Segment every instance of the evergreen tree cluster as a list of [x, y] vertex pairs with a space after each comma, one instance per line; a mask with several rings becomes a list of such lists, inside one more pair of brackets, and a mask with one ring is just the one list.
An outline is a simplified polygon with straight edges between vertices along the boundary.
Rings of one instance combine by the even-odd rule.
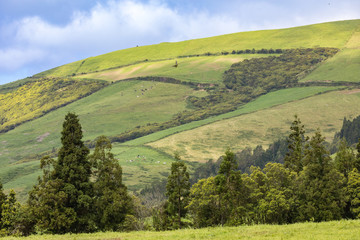
[[360, 138], [360, 116], [356, 116], [352, 121], [345, 118], [344, 118], [342, 127], [340, 131], [336, 134], [335, 138], [341, 139], [345, 138], [346, 140], [350, 145], [353, 144], [357, 143], [359, 138]]
[[[189, 202], [184, 208], [189, 213], [184, 218], [191, 222], [195, 228], [222, 225], [235, 225], [261, 223], [266, 224], [284, 224], [308, 221], [320, 222], [321, 221], [338, 220], [342, 218], [360, 218], [360, 154], [355, 155], [344, 139], [334, 161], [325, 145], [325, 140], [318, 129], [311, 138], [305, 137], [305, 127], [296, 115], [290, 127], [291, 132], [287, 140], [288, 144], [288, 150], [284, 158], [284, 164], [273, 161], [267, 163], [263, 169], [258, 166], [251, 166], [249, 173], [240, 173], [235, 154], [228, 149], [222, 158], [218, 168], [207, 163], [209, 169], [217, 169], [217, 174], [199, 180], [190, 187], [190, 194], [183, 203]], [[172, 218], [176, 215], [167, 209], [171, 198], [161, 209], [157, 217], [158, 230], [173, 229], [175, 224]], [[360, 142], [357, 143], [360, 149]]]
[[89, 155], [89, 150], [82, 141], [82, 130], [77, 116], [73, 113], [68, 113], [65, 118], [61, 135], [62, 146], [59, 151], [57, 160], [53, 159], [48, 156], [42, 157], [40, 166], [43, 172], [43, 176], [38, 178], [38, 182], [30, 192], [27, 204], [21, 208], [15, 199], [15, 194], [12, 190], [8, 197], [0, 194], [0, 203], [2, 203], [1, 224], [3, 231], [3, 235], [12, 234], [27, 235], [34, 232], [39, 233], [54, 233], [58, 234], [101, 231], [110, 230], [115, 231], [129, 229], [129, 221], [136, 220], [133, 199], [128, 193], [126, 187], [122, 182], [122, 169], [111, 152], [111, 143], [105, 136], [98, 137], [93, 154]]
[[[98, 137], [92, 155], [82, 141], [82, 132], [78, 117], [73, 112], [65, 116], [61, 140], [62, 144], [57, 159], [46, 156], [42, 158], [40, 164], [43, 174], [29, 194], [28, 202], [21, 206], [16, 200], [16, 194], [12, 189], [8, 195], [4, 194], [0, 183], [0, 235], [28, 235], [34, 233], [54, 233], [58, 234], [103, 231], [123, 231], [148, 229], [161, 230], [169, 230], [187, 227], [198, 228], [221, 225], [234, 226], [246, 224], [284, 224], [308, 221], [323, 221], [360, 218], [360, 140], [357, 145], [357, 154], [347, 143], [346, 139], [342, 139], [336, 157], [332, 159], [319, 130], [310, 138], [305, 136], [305, 128], [300, 119], [296, 116], [290, 127], [291, 131], [286, 141], [282, 140], [274, 142], [266, 151], [260, 145], [251, 152], [249, 148], [236, 154], [229, 149], [216, 163], [209, 162], [195, 172], [195, 177], [191, 179], [185, 163], [177, 153], [167, 180], [160, 183], [155, 190], [150, 188], [142, 192], [150, 196], [147, 202], [129, 194], [126, 187], [122, 182], [122, 169], [111, 152], [111, 141], [104, 136]], [[240, 166], [241, 159], [248, 161]], [[152, 215], [152, 221], [145, 223]], [[161, 191], [166, 192], [162, 198]]]

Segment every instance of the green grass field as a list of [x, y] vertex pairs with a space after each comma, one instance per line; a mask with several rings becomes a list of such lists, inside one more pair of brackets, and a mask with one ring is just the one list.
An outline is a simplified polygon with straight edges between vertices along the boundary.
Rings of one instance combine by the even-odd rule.
[[[270, 108], [260, 108], [254, 109], [251, 113], [216, 122], [187, 131], [183, 131], [177, 134], [149, 143], [150, 146], [170, 154], [175, 151], [179, 152], [184, 159], [190, 161], [206, 161], [210, 159], [216, 159], [224, 153], [227, 147], [231, 147], [235, 151], [241, 150], [248, 146], [253, 147], [260, 145], [266, 146], [281, 137], [285, 137], [288, 133], [294, 114], [298, 114], [310, 134], [319, 128], [328, 141], [332, 141], [335, 132], [340, 130], [342, 123], [344, 117], [351, 118], [360, 115], [360, 90], [356, 89], [351, 91], [337, 91], [315, 96], [298, 101], [291, 102]], [[275, 98], [282, 96], [278, 93]]]
[[310, 74], [300, 81], [302, 82], [311, 81], [331, 81], [338, 82], [336, 81], [353, 82], [360, 82], [360, 49], [345, 49], [339, 53], [322, 64]]
[[307, 47], [330, 47], [343, 48], [355, 30], [359, 29], [360, 20], [353, 20], [351, 21], [344, 21], [325, 23], [286, 29], [255, 31], [230, 34], [208, 38], [198, 39], [172, 43], [162, 43], [154, 45], [136, 47], [117, 51], [94, 57], [89, 58], [72, 63], [49, 70], [37, 75], [40, 76], [66, 76], [75, 73], [87, 73], [144, 61], [145, 59], [152, 60], [170, 59], [185, 55], [198, 54], [203, 54], [208, 52], [217, 53], [225, 51], [252, 49], [252, 48], [259, 49], [263, 48], [270, 49], [283, 48], [281, 49]]
[[261, 225], [230, 227], [218, 227], [198, 229], [185, 229], [181, 230], [157, 232], [145, 231], [124, 233], [108, 232], [103, 233], [83, 234], [48, 235], [37, 235], [19, 238], [13, 237], [5, 237], [4, 240], [14, 240], [18, 239], [31, 240], [35, 239], [52, 240], [144, 240], [173, 240], [196, 239], [210, 240], [221, 239], [225, 239], [229, 240], [236, 239], [267, 240], [280, 240], [284, 239], [289, 240], [336, 240], [351, 240], [358, 239], [360, 235], [360, 220], [342, 220], [340, 221], [334, 221], [318, 223], [301, 223], [286, 225]]

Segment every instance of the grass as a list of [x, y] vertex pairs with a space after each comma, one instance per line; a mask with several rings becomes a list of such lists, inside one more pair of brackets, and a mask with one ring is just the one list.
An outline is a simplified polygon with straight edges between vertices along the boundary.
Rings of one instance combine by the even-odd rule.
[[114, 144], [112, 152], [114, 153], [115, 157], [119, 162], [123, 169], [123, 180], [128, 189], [132, 191], [136, 191], [142, 189], [145, 185], [162, 178], [169, 173], [173, 157], [158, 151], [147, 146], [123, 146], [118, 144]]
[[[344, 117], [351, 118], [359, 115], [360, 104], [359, 97], [360, 97], [359, 90], [347, 91], [341, 90], [311, 97], [298, 101], [291, 102], [265, 109], [260, 107], [262, 102], [259, 102], [258, 108], [246, 114], [205, 125], [191, 130], [178, 133], [148, 144], [148, 145], [165, 152], [169, 153], [178, 151], [185, 160], [192, 161], [206, 161], [209, 159], [216, 159], [223, 154], [227, 147], [231, 147], [235, 151], [241, 150], [248, 146], [253, 147], [261, 144], [265, 147], [273, 141], [281, 137], [285, 137], [288, 133], [294, 114], [297, 114], [305, 125], [308, 134], [310, 134], [319, 128], [328, 141], [331, 141], [335, 132], [340, 130], [342, 123]], [[273, 97], [278, 97], [282, 95], [278, 94]]]
[[332, 58], [331, 58], [321, 65], [311, 73], [304, 78], [301, 82], [312, 81], [331, 81], [338, 82], [336, 81], [353, 82], [360, 82], [360, 49], [345, 49], [337, 54]]
[[173, 58], [184, 55], [201, 54], [209, 52], [216, 53], [226, 51], [250, 49], [273, 48], [273, 49], [280, 48], [284, 49], [289, 48], [314, 47], [330, 47], [343, 48], [355, 30], [359, 28], [360, 20], [352, 20], [348, 21], [344, 21], [325, 23], [299, 27], [285, 29], [256, 31], [236, 33], [213, 37], [172, 43], [164, 43], [153, 45], [131, 48], [117, 51], [94, 57], [89, 58], [52, 69], [39, 74], [36, 76], [62, 76], [71, 75], [74, 73], [85, 73], [92, 72], [139, 62], [146, 60], [157, 60]]
[[358, 239], [360, 232], [360, 220], [342, 220], [340, 221], [334, 221], [318, 223], [301, 223], [286, 225], [259, 225], [232, 227], [218, 227], [198, 229], [186, 229], [171, 231], [154, 232], [148, 231], [144, 231], [124, 233], [108, 232], [103, 233], [83, 234], [48, 235], [36, 235], [23, 238], [7, 237], [3, 240], [12, 240], [19, 239], [30, 240], [34, 239], [55, 240], [103, 240], [135, 240], [140, 239], [155, 240], [172, 240], [195, 239], [213, 240], [218, 239], [229, 239], [227, 240], [238, 239], [265, 240], [278, 240], [282, 239], [297, 240], [314, 240], [312, 239], [323, 240], [336, 239], [349, 240]]
[[[209, 83], [222, 84], [222, 76], [224, 71], [230, 68], [233, 63], [239, 62], [245, 59], [269, 56], [266, 54], [242, 54], [244, 55], [209, 56], [182, 58], [152, 62], [141, 63], [120, 68], [77, 76], [79, 78], [83, 78], [98, 79], [110, 81], [116, 81], [131, 78], [145, 76], [158, 76], [175, 78], [179, 80], [200, 83]], [[178, 67], [174, 67], [176, 61], [178, 63]]]

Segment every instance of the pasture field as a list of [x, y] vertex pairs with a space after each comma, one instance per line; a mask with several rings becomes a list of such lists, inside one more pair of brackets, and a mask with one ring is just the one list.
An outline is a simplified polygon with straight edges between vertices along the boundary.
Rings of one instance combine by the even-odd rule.
[[330, 47], [343, 48], [346, 44], [354, 32], [359, 28], [360, 20], [351, 20], [349, 21], [342, 21], [325, 23], [284, 29], [244, 32], [199, 39], [171, 43], [167, 42], [154, 45], [136, 47], [127, 49], [121, 50], [82, 60], [65, 65], [38, 74], [35, 76], [66, 76], [78, 73], [87, 73], [141, 62], [145, 61], [173, 59], [179, 56], [199, 54], [204, 54], [208, 52], [215, 53], [219, 53], [225, 51], [252, 49], [252, 48], [259, 49], [263, 48], [268, 49], [272, 48], [274, 49], [279, 48], [286, 49], [291, 48]]
[[261, 108], [251, 113], [205, 125], [188, 131], [181, 132], [148, 144], [148, 145], [167, 153], [171, 153], [177, 151], [185, 160], [205, 162], [210, 159], [216, 159], [224, 153], [227, 147], [231, 147], [233, 151], [238, 151], [243, 149], [248, 146], [253, 147], [260, 145], [266, 146], [279, 138], [287, 136], [294, 114], [297, 114], [302, 121], [308, 134], [311, 135], [318, 127], [329, 142], [332, 141], [335, 132], [340, 130], [344, 116], [350, 119], [360, 114], [360, 89], [342, 90], [323, 94], [261, 110]]
[[[146, 76], [154, 76], [174, 78], [183, 81], [201, 83], [217, 84], [222, 85], [223, 83], [223, 73], [230, 68], [232, 64], [242, 61], [246, 59], [271, 56], [268, 54], [243, 54], [241, 55], [237, 55], [205, 56], [197, 57], [179, 58], [168, 60], [141, 63], [120, 68], [93, 73], [86, 74], [77, 76], [76, 78], [97, 79], [109, 81], [117, 81], [125, 79]], [[178, 67], [174, 67], [176, 62]]]
[[19, 238], [15, 237], [5, 237], [4, 240], [16, 240], [20, 239], [29, 240], [37, 239], [42, 240], [173, 240], [196, 239], [211, 240], [224, 239], [231, 240], [239, 239], [262, 240], [280, 240], [284, 239], [291, 240], [333, 240], [352, 240], [357, 239], [360, 235], [360, 220], [342, 220], [340, 221], [333, 221], [317, 223], [312, 222], [291, 224], [287, 225], [259, 225], [232, 227], [218, 227], [198, 229], [186, 229], [171, 231], [163, 231], [159, 232], [149, 231], [130, 232], [126, 233], [108, 232], [85, 234], [46, 235], [37, 235]]
[[273, 107], [279, 105], [298, 100], [329, 91], [336, 90], [336, 87], [304, 87], [300, 88], [292, 88], [275, 91], [262, 96], [247, 104], [242, 106], [238, 109], [234, 111], [216, 116], [211, 117], [203, 120], [196, 121], [172, 128], [161, 131], [136, 139], [127, 142], [123, 145], [133, 146], [140, 145], [156, 141], [171, 135], [176, 134], [196, 128], [216, 122], [223, 120], [258, 111], [264, 109]]

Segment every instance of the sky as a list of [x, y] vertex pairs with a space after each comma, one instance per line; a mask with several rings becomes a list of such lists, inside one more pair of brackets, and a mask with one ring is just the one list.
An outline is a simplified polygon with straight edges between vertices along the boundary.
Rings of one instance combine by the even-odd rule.
[[220, 0], [52, 0], [0, 0], [0, 84], [11, 82], [64, 64], [113, 51], [137, 46], [207, 37], [236, 32], [284, 28], [333, 21], [353, 19], [360, 19], [360, 0]]

